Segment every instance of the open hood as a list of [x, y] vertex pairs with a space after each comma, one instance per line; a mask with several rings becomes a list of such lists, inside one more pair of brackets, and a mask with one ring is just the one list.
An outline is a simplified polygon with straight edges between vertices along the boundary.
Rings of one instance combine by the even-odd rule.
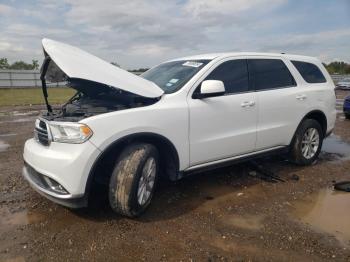
[[[72, 80], [77, 79], [81, 79], [91, 81], [129, 92], [143, 97], [154, 98], [160, 97], [164, 92], [161, 88], [151, 81], [144, 79], [109, 63], [76, 47], [49, 39], [43, 39], [42, 43], [45, 54], [63, 71], [66, 76]], [[96, 84], [96, 88], [100, 88], [102, 87]]]

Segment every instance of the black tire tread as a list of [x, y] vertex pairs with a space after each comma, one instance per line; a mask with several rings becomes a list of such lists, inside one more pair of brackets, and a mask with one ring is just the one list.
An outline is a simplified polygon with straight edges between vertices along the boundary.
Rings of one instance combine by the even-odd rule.
[[[289, 157], [291, 161], [298, 165], [309, 165], [313, 163], [317, 158], [319, 153], [322, 146], [323, 139], [324, 135], [322, 131], [321, 124], [320, 126], [319, 122], [313, 119], [305, 119], [300, 125], [297, 130], [291, 144], [291, 148], [290, 152]], [[314, 127], [318, 129], [320, 137], [320, 142], [318, 151], [315, 155], [311, 160], [307, 160], [303, 157], [301, 152], [300, 149], [301, 140], [303, 137], [304, 133], [306, 129], [311, 128], [309, 127]]]
[[117, 160], [116, 165], [112, 173], [111, 180], [109, 187], [109, 198], [112, 209], [116, 212], [122, 215], [130, 217], [134, 217], [138, 215], [138, 212], [132, 208], [132, 204], [130, 199], [134, 184], [139, 181], [135, 181], [135, 177], [140, 167], [139, 163], [147, 156], [150, 151], [156, 149], [152, 144], [139, 143], [128, 146], [121, 154]]

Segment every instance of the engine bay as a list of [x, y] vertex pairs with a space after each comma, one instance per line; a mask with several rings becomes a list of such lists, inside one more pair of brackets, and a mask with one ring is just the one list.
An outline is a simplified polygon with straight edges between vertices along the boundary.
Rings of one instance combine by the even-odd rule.
[[82, 79], [74, 81], [68, 81], [67, 86], [76, 90], [77, 90], [76, 94], [68, 100], [65, 104], [58, 108], [54, 108], [52, 112], [48, 112], [42, 116], [44, 118], [50, 121], [60, 121], [77, 122], [85, 118], [100, 114], [150, 105], [159, 100], [159, 98], [147, 98], [103, 85]]

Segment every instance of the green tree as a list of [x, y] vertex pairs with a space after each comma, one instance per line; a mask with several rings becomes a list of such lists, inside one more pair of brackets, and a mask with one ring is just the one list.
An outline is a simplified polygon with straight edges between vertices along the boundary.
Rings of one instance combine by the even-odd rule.
[[115, 66], [120, 67], [120, 65], [116, 62], [111, 62], [111, 64]]
[[326, 69], [327, 69], [330, 74], [350, 74], [350, 64], [348, 64], [342, 61], [335, 61], [328, 64], [325, 64]]
[[32, 70], [40, 68], [37, 60], [32, 60], [32, 64], [27, 63], [23, 61], [17, 61], [13, 63], [9, 66], [10, 69], [19, 70]]
[[34, 70], [39, 69], [39, 65], [38, 60], [32, 60], [32, 65], [33, 69], [36, 69]]
[[7, 58], [0, 58], [0, 69], [8, 69], [10, 65], [9, 66]]

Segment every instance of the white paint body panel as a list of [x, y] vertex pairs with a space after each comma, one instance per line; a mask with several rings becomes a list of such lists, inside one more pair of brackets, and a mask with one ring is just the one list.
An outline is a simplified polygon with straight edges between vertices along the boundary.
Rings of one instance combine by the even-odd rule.
[[189, 98], [190, 118], [190, 161], [191, 165], [195, 165], [210, 161], [214, 161], [220, 159], [248, 153], [255, 151], [257, 114], [256, 106], [243, 108], [241, 104], [246, 101], [256, 101], [254, 92], [215, 97], [204, 99], [195, 99]]
[[[177, 151], [179, 159], [179, 171], [184, 171], [211, 164], [221, 162], [229, 158], [238, 158], [244, 155], [252, 155], [256, 152], [263, 152], [289, 144], [302, 118], [311, 111], [316, 110], [323, 111], [327, 118], [327, 131], [331, 131], [334, 126], [336, 113], [335, 104], [334, 84], [328, 74], [318, 60], [308, 57], [279, 54], [237, 53], [197, 56], [193, 59], [209, 58], [214, 59], [205, 66], [177, 92], [163, 95], [154, 105], [106, 113], [84, 119], [80, 122], [86, 124], [93, 130], [93, 135], [88, 142], [77, 145], [53, 143], [46, 147], [31, 139], [26, 142], [24, 150], [24, 159], [37, 170], [61, 183], [70, 193], [77, 196], [84, 194], [87, 178], [93, 164], [99, 155], [113, 142], [128, 135], [140, 133], [152, 133], [165, 137], [173, 144]], [[227, 60], [266, 57], [281, 59], [287, 64], [297, 83], [296, 87], [228, 95], [203, 99], [192, 99], [192, 94], [195, 89], [215, 67]], [[82, 71], [77, 69], [77, 60], [80, 68], [85, 55], [81, 54], [78, 60], [60, 52], [56, 52], [54, 46], [48, 51], [57, 56], [56, 63], [65, 67], [66, 73], [76, 77], [82, 77], [109, 84], [114, 86], [126, 83], [123, 88], [141, 93], [145, 96], [160, 96], [161, 92], [147, 81], [138, 77], [129, 79], [129, 74], [125, 74], [126, 80], [118, 77], [125, 75], [111, 65], [111, 69], [102, 61], [96, 61], [87, 55], [87, 69]], [[327, 84], [307, 84], [288, 60], [299, 60], [317, 64], [327, 79]], [[245, 108], [240, 105], [247, 101], [253, 101], [255, 105]], [[295, 98], [299, 95], [304, 95], [308, 98], [302, 101]], [[97, 62], [96, 66], [92, 69], [91, 61]], [[184, 60], [193, 58], [189, 57]]]
[[135, 75], [109, 63], [76, 47], [63, 43], [48, 39], [43, 39], [42, 44], [45, 51], [57, 65], [68, 77], [88, 80], [108, 85], [120, 89], [142, 96], [152, 98], [159, 97], [164, 93], [162, 89], [152, 82]]
[[100, 152], [92, 143], [88, 141], [82, 144], [68, 144], [52, 142], [49, 147], [41, 145], [35, 139], [28, 139], [25, 144], [23, 156], [24, 160], [38, 172], [51, 178], [52, 178], [62, 185], [70, 194], [72, 198], [79, 197], [84, 194], [88, 175], [96, 158], [97, 158]]

